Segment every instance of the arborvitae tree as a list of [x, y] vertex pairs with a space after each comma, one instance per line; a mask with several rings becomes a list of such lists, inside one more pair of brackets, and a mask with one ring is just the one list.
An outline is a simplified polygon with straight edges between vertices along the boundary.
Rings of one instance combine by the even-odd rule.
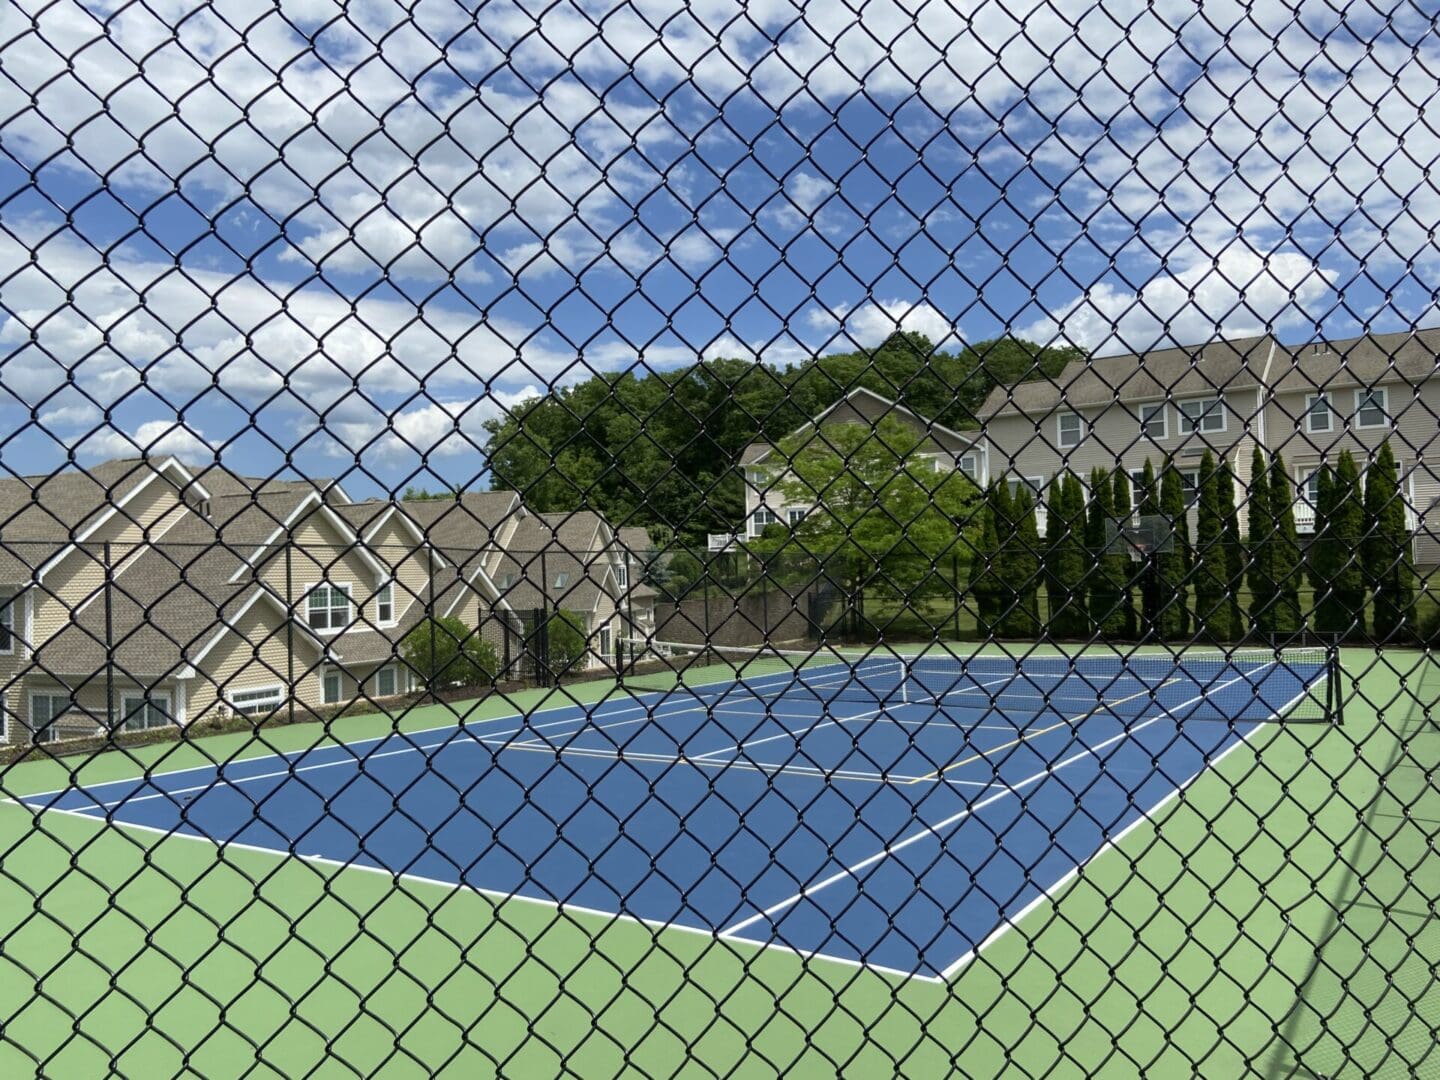
[[979, 510], [979, 529], [969, 572], [969, 588], [977, 614], [978, 631], [986, 639], [996, 634], [999, 610], [1000, 570], [999, 564], [1000, 542], [995, 515], [996, 485], [993, 481]]
[[1294, 500], [1282, 456], [1277, 453], [1272, 460], [1268, 488], [1271, 509], [1270, 516], [1274, 523], [1275, 543], [1271, 552], [1271, 573], [1275, 583], [1276, 604], [1273, 623], [1276, 633], [1290, 634], [1300, 630], [1302, 619], [1299, 600], [1301, 569], [1301, 555], [1294, 514]]
[[1248, 540], [1249, 556], [1247, 575], [1250, 591], [1250, 617], [1253, 630], [1263, 635], [1270, 635], [1275, 629], [1275, 613], [1277, 590], [1273, 564], [1277, 539], [1267, 465], [1259, 445], [1253, 450], [1248, 504]]
[[[1114, 576], [1120, 602], [1120, 632], [1132, 640], [1139, 631], [1138, 620], [1136, 616], [1134, 587], [1137, 583], [1136, 563], [1130, 558], [1130, 549], [1123, 544], [1118, 551], [1109, 557], [1110, 573]], [[1117, 525], [1124, 526], [1129, 524], [1132, 507], [1130, 500], [1130, 475], [1123, 469], [1116, 469], [1111, 481], [1114, 486], [1110, 511]]]
[[1366, 473], [1365, 494], [1365, 537], [1362, 554], [1369, 585], [1374, 595], [1374, 636], [1381, 641], [1401, 640], [1413, 633], [1415, 596], [1410, 537], [1405, 521], [1405, 510], [1400, 491], [1398, 466], [1388, 440], [1381, 447]]
[[1046, 492], [1046, 525], [1043, 543], [1043, 575], [1046, 589], [1048, 617], [1047, 624], [1049, 632], [1053, 635], [1058, 635], [1057, 620], [1063, 620], [1066, 598], [1060, 566], [1067, 530], [1065, 515], [1063, 473], [1056, 473]]
[[[1161, 635], [1161, 597], [1164, 592], [1161, 585], [1161, 557], [1158, 552], [1150, 552], [1140, 570], [1140, 611], [1143, 617], [1139, 633], [1148, 638]], [[1145, 458], [1145, 471], [1140, 477], [1140, 490], [1136, 493], [1140, 507], [1140, 518], [1157, 517], [1161, 511], [1161, 492], [1155, 481], [1155, 468], [1150, 459]]]
[[1313, 537], [1307, 559], [1307, 572], [1314, 593], [1315, 629], [1325, 634], [1339, 634], [1345, 631], [1347, 622], [1343, 608], [1335, 589], [1335, 583], [1346, 558], [1346, 553], [1340, 543], [1335, 528], [1338, 489], [1332, 467], [1327, 462], [1321, 466], [1318, 476]]
[[1364, 534], [1364, 508], [1359, 473], [1352, 454], [1347, 450], [1340, 453], [1334, 476], [1334, 509], [1330, 525], [1334, 539], [1343, 556], [1333, 580], [1333, 589], [1343, 623], [1342, 632], [1352, 636], [1364, 635], [1365, 626], [1366, 585], [1361, 550]]
[[1195, 586], [1197, 629], [1204, 636], [1212, 640], [1228, 640], [1232, 634], [1227, 585], [1227, 571], [1224, 547], [1224, 513], [1222, 508], [1218, 469], [1211, 453], [1207, 448], [1202, 457], [1200, 467], [1200, 493], [1198, 509], [1193, 573]]
[[1188, 526], [1183, 480], [1177, 468], [1172, 464], [1165, 468], [1161, 485], [1160, 512], [1168, 521], [1172, 530], [1171, 550], [1161, 552], [1157, 558], [1157, 576], [1159, 633], [1167, 640], [1183, 637], [1188, 631], [1188, 616], [1186, 574], [1187, 570]]
[[1006, 636], [1018, 638], [1033, 638], [1039, 635], [1039, 614], [1038, 595], [1041, 578], [1040, 541], [1034, 504], [1028, 490], [1022, 486], [1017, 492], [1010, 510], [1014, 526], [1008, 540], [1001, 539], [1005, 554], [1001, 562], [1009, 585], [1007, 599], [1013, 595], [1013, 603], [1001, 620]]
[[1090, 620], [1094, 629], [1107, 636], [1117, 636], [1123, 633], [1123, 612], [1120, 606], [1119, 589], [1111, 573], [1107, 553], [1107, 523], [1112, 520], [1113, 487], [1109, 476], [1102, 468], [1092, 470], [1090, 497], [1087, 510], [1086, 533], [1086, 548], [1091, 560], [1087, 568], [1087, 586]]
[[1223, 545], [1229, 630], [1229, 641], [1244, 637], [1245, 622], [1240, 603], [1240, 594], [1244, 583], [1245, 553], [1241, 538], [1235, 495], [1235, 477], [1227, 461], [1222, 457], [1217, 464], [1217, 477], [1218, 495], [1223, 521]]
[[1055, 630], [1057, 636], [1073, 638], [1087, 638], [1092, 634], [1084, 584], [1090, 560], [1085, 547], [1087, 512], [1084, 488], [1078, 476], [1068, 472], [1064, 475], [1064, 508], [1066, 520], [1065, 542], [1059, 564], [1062, 580], [1069, 602], [1065, 610], [1062, 627]]

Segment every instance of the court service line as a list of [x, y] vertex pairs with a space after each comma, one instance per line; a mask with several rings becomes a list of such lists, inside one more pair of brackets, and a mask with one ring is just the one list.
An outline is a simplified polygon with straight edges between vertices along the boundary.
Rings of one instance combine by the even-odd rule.
[[[940, 835], [944, 831], [991, 805], [1017, 794], [1022, 790], [1052, 776], [1061, 770], [1137, 733], [1182, 709], [1206, 699], [1211, 692], [1250, 678], [1257, 672], [1247, 672], [1170, 709], [1053, 765], [970, 805], [937, 823], [924, 825], [914, 833], [892, 844], [885, 845], [881, 850], [810, 885], [798, 892], [721, 931], [720, 936], [726, 938], [737, 936], [744, 930], [842, 881], [857, 880], [858, 873], [913, 845]], [[1274, 665], [1273, 661], [1260, 669]]]
[[[544, 908], [566, 916], [578, 916], [642, 926], [651, 931], [675, 931], [720, 941], [720, 934], [712, 929], [594, 908], [567, 902], [428, 877], [314, 854], [235, 841], [218, 841], [203, 835], [172, 830], [115, 819], [110, 821], [101, 820], [79, 810], [55, 807], [39, 808], [16, 803], [36, 815], [47, 813], [61, 814], [104, 827], [109, 825], [162, 838], [205, 844], [223, 857], [231, 849], [269, 857], [280, 863], [291, 858], [307, 864], [382, 876], [396, 883], [437, 888], [450, 892], [468, 892], [495, 902], [515, 902]], [[941, 978], [822, 952], [797, 949], [782, 943], [739, 940], [725, 945], [743, 944], [759, 951], [769, 951], [870, 971], [896, 980], [911, 980], [938, 985], [945, 981]]]
[[1003, 915], [1000, 924], [980, 942], [939, 972], [941, 979], [947, 981], [984, 951], [1018, 927], [1027, 916], [1042, 905], [1055, 901], [1084, 870], [1108, 851], [1118, 848], [1131, 833], [1146, 823], [1158, 826], [1158, 817], [1166, 808], [1203, 775], [1218, 768], [1226, 758], [1249, 742], [1269, 722], [1283, 716], [1303, 698], [1312, 692], [1315, 687], [1307, 685], [1297, 694], [1263, 720], [1254, 722], [1253, 727], [1214, 758], [1206, 760], [1196, 772], [1175, 787], [1116, 834], [1108, 838], [1092, 853], [1074, 865], [1013, 915]]
[[954, 762], [913, 782], [942, 779], [948, 771], [988, 759], [992, 754], [1014, 747], [1054, 731], [1078, 724], [1103, 711], [1113, 711], [1114, 707], [1147, 695], [1151, 696], [1179, 679], [1169, 679], [1153, 690], [1149, 688], [1113, 702], [1101, 704], [1081, 715], [1062, 719], [1045, 727], [1022, 733], [1018, 737]]

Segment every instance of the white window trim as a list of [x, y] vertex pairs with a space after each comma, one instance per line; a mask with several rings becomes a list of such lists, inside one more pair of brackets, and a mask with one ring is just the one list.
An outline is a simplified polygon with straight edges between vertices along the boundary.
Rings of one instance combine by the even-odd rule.
[[[388, 664], [376, 669], [374, 677], [375, 692], [377, 696], [394, 696], [402, 693], [400, 674], [397, 664]], [[380, 687], [380, 676], [387, 671], [391, 673], [393, 688], [387, 693]]]
[[[1228, 412], [1223, 395], [1208, 396], [1190, 398], [1177, 404], [1177, 419], [1179, 432], [1183, 435], [1197, 434], [1206, 435], [1225, 434], [1228, 430]], [[1186, 412], [1184, 406], [1188, 404], [1214, 402], [1214, 406], [1193, 420]], [[1220, 426], [1209, 430], [1203, 428], [1204, 422], [1211, 419], [1218, 415]], [[1187, 422], [1191, 422], [1187, 430]]]
[[[1388, 428], [1392, 426], [1392, 420], [1389, 408], [1388, 391], [1386, 387], [1375, 387], [1370, 389], [1362, 388], [1354, 391], [1354, 401], [1353, 426], [1357, 429], [1372, 430]], [[1362, 423], [1360, 418], [1362, 410], [1362, 403], [1371, 399], [1378, 399], [1380, 411], [1384, 414], [1384, 419], [1378, 423]]]
[[1019, 481], [1029, 490], [1037, 508], [1040, 507], [1046, 484], [1044, 476], [1025, 476], [1015, 473], [1006, 474], [1007, 493], [1014, 497], [1014, 493], [1008, 491], [1012, 481]]
[[[226, 690], [225, 702], [233, 712], [243, 715], [253, 715], [260, 712], [269, 712], [279, 708], [284, 702], [284, 683], [258, 685]], [[239, 695], [256, 695], [258, 701], [247, 703], [252, 707], [248, 710], [234, 699]], [[255, 703], [268, 706], [268, 698], [258, 698], [261, 694], [268, 695], [274, 693], [274, 705], [263, 708], [254, 708]]]
[[806, 508], [791, 507], [786, 509], [786, 523], [792, 528], [803, 521], [809, 512]]
[[[1317, 433], [1326, 434], [1334, 432], [1336, 416], [1333, 403], [1328, 392], [1316, 393], [1305, 397], [1305, 429], [1307, 433]], [[1314, 425], [1315, 415], [1313, 409], [1316, 401], [1323, 401], [1326, 406], [1325, 413], [1326, 427], [1318, 427]]]
[[[310, 632], [320, 637], [334, 636], [353, 625], [355, 617], [355, 607], [351, 582], [335, 582], [322, 580], [311, 585], [306, 591], [304, 599], [305, 607], [305, 625]], [[310, 596], [321, 587], [339, 590], [346, 595], [348, 616], [345, 625], [337, 628], [327, 627], [323, 629], [315, 627], [311, 621]], [[328, 611], [333, 611], [333, 608], [327, 608]]]
[[[1139, 405], [1138, 416], [1141, 436], [1153, 442], [1169, 439], [1168, 419], [1169, 410], [1165, 402]], [[1160, 430], [1158, 434], [1152, 434], [1147, 431], [1148, 421], [1145, 410], [1155, 410], [1150, 419], [1157, 415], [1159, 419]]]
[[[1079, 446], [1084, 440], [1088, 432], [1088, 427], [1083, 416], [1073, 412], [1058, 413], [1056, 418], [1057, 428], [1057, 438], [1056, 445], [1058, 449], [1072, 449]], [[1067, 442], [1065, 438], [1065, 420], [1073, 419], [1077, 421], [1079, 429], [1073, 442]]]
[[19, 633], [16, 627], [16, 616], [17, 608], [22, 608], [19, 594], [0, 595], [0, 608], [8, 618], [8, 625], [4, 620], [0, 620], [0, 625], [4, 625], [7, 630], [8, 643], [0, 648], [0, 656], [14, 655], [16, 651], [16, 640]]
[[[377, 587], [375, 600], [376, 608], [376, 626], [382, 628], [394, 627], [398, 621], [395, 599], [395, 582], [393, 578]], [[388, 592], [388, 602], [391, 614], [389, 619], [382, 618], [380, 614], [381, 600], [381, 595]]]
[[[161, 727], [176, 726], [172, 697], [169, 691], [157, 691], [149, 693], [128, 691], [121, 693], [119, 729], [136, 731], [155, 730]], [[129, 727], [128, 717], [131, 711], [129, 702], [138, 702], [142, 707], [148, 705], [161, 705], [166, 718], [166, 723], [161, 725], [149, 725], [133, 728]]]
[[[320, 672], [321, 705], [333, 705], [341, 703], [345, 700], [344, 696], [343, 673], [337, 670], [331, 670], [322, 668]], [[328, 681], [332, 677], [338, 680], [338, 696], [332, 701], [328, 696], [327, 691]]]

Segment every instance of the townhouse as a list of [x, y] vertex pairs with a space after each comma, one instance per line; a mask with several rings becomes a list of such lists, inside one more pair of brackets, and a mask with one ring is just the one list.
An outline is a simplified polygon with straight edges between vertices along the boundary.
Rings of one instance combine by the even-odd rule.
[[[580, 602], [593, 650], [586, 663], [600, 665], [620, 627], [618, 611], [636, 600], [621, 585], [627, 558], [607, 524], [591, 514], [574, 523], [536, 518], [512, 492], [474, 493], [432, 502], [354, 501], [335, 483], [251, 479], [214, 465], [197, 472], [172, 459], [110, 461], [88, 469], [0, 480], [0, 734], [9, 742], [93, 735], [107, 725], [133, 729], [340, 704], [360, 696], [386, 698], [419, 688], [399, 649], [407, 632], [432, 613], [454, 615], [511, 659], [518, 674], [526, 652], [525, 624], [515, 601], [543, 609]], [[568, 567], [567, 588], [548, 589], [528, 576], [501, 589], [491, 574], [516, 561], [508, 546], [518, 542], [541, 554], [540, 563]]]
[[1056, 378], [995, 388], [980, 411], [980, 446], [995, 476], [1040, 495], [1056, 473], [1068, 468], [1086, 481], [1092, 467], [1123, 467], [1138, 479], [1148, 458], [1157, 466], [1173, 460], [1193, 498], [1205, 450], [1227, 459], [1243, 490], [1249, 483], [1253, 447], [1283, 455], [1296, 491], [1297, 528], [1304, 534], [1313, 531], [1315, 482], [1321, 464], [1350, 448], [1362, 470], [1371, 454], [1388, 439], [1399, 461], [1402, 493], [1418, 566], [1440, 564], [1440, 470], [1433, 445], [1440, 425], [1439, 330], [1283, 346], [1268, 335], [1070, 363]]

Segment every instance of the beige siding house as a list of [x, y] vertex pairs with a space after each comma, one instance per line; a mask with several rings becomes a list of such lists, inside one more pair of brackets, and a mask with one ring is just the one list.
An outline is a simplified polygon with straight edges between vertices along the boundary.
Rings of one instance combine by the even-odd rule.
[[1258, 444], [1269, 454], [1282, 453], [1297, 489], [1296, 522], [1302, 533], [1313, 527], [1313, 480], [1319, 465], [1349, 447], [1360, 464], [1388, 438], [1399, 461], [1417, 562], [1427, 567], [1440, 563], [1439, 469], [1432, 449], [1440, 422], [1440, 380], [1436, 374], [1440, 330], [1285, 347], [1267, 336], [1074, 362], [1052, 381], [1040, 380], [994, 389], [981, 410], [982, 444], [994, 477], [1041, 492], [1058, 471], [1069, 469], [1085, 480], [1093, 467], [1123, 468], [1138, 476], [1148, 458], [1157, 466], [1173, 460], [1192, 490], [1205, 449], [1228, 460], [1242, 487], [1249, 482], [1252, 450]]

